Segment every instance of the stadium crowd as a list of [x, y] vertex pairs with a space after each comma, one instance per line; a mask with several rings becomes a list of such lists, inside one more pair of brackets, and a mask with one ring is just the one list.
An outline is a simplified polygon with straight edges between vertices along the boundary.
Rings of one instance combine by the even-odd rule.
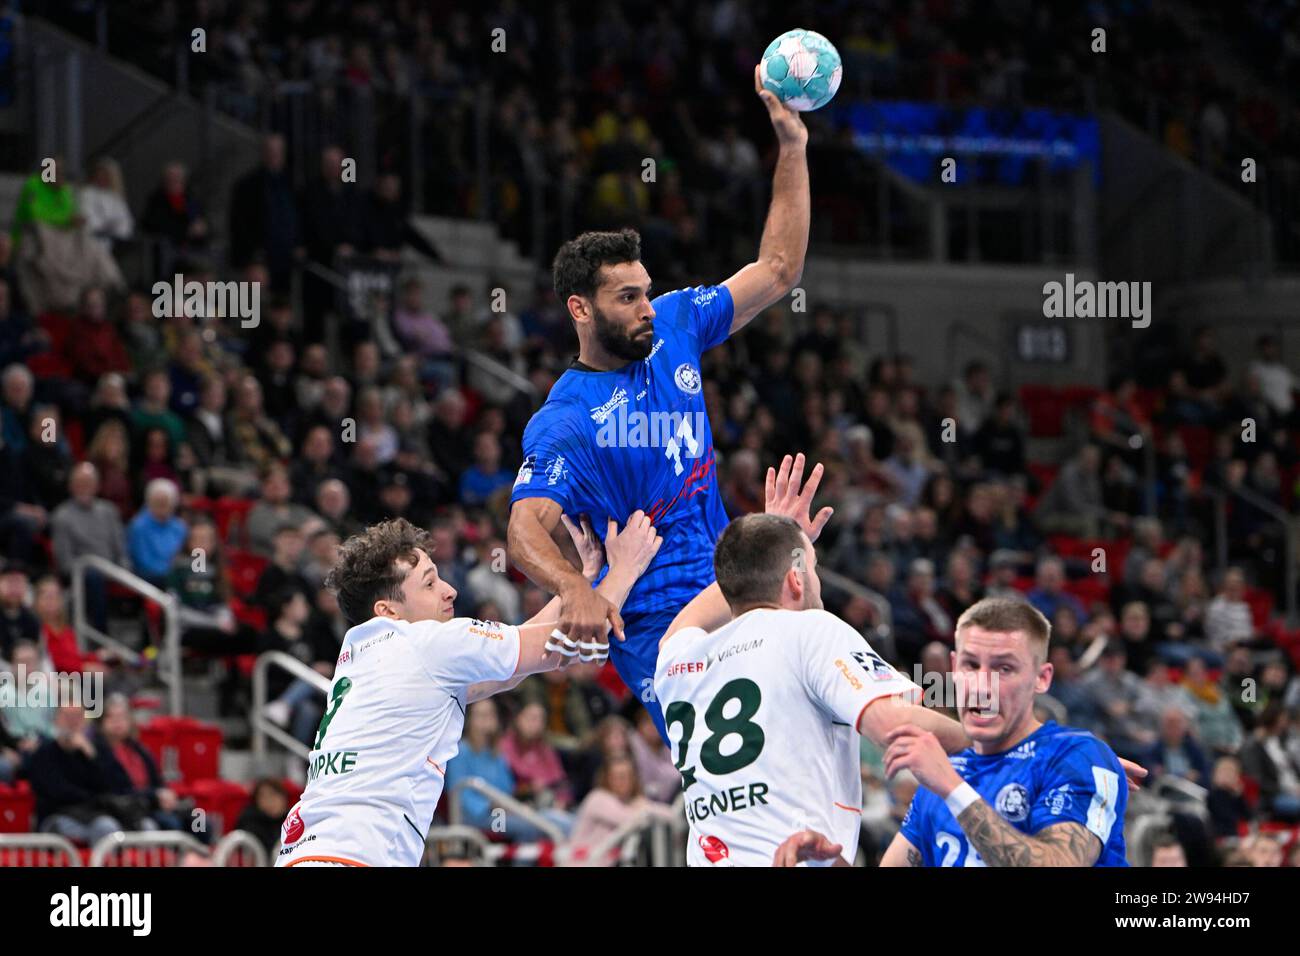
[[[132, 733], [129, 701], [151, 676], [79, 641], [68, 615], [68, 578], [75, 558], [95, 554], [177, 594], [185, 608], [186, 667], [223, 667], [222, 713], [248, 712], [247, 655], [280, 649], [330, 676], [345, 625], [323, 581], [342, 540], [368, 522], [402, 514], [432, 531], [440, 574], [457, 589], [457, 614], [516, 622], [538, 611], [547, 597], [508, 566], [504, 531], [523, 427], [537, 402], [464, 360], [475, 349], [520, 373], [544, 397], [576, 349], [570, 322], [544, 279], [493, 312], [489, 285], [456, 287], [446, 302], [430, 302], [417, 276], [406, 277], [392, 315], [396, 351], [354, 325], [339, 352], [325, 344], [331, 304], [308, 296], [300, 312], [283, 292], [298, 249], [320, 262], [357, 249], [381, 257], [408, 242], [392, 172], [370, 187], [339, 188], [340, 150], [330, 143], [311, 159], [316, 175], [293, 183], [283, 140], [269, 136], [260, 166], [238, 182], [228, 208], [209, 209], [178, 163], [162, 166], [158, 186], [133, 217], [108, 161], [83, 186], [31, 177], [0, 253], [0, 659], [27, 672], [101, 670], [116, 698], [92, 728], [75, 709], [0, 708], [0, 784], [26, 778], [36, 792], [38, 827], [86, 841], [117, 826], [173, 827], [179, 802]], [[1300, 822], [1300, 639], [1271, 614], [1285, 588], [1280, 535], [1266, 511], [1237, 500], [1228, 512], [1229, 565], [1219, 572], [1212, 550], [1215, 488], [1235, 486], [1292, 509], [1300, 491], [1300, 378], [1266, 336], [1248, 367], [1229, 367], [1208, 328], [1190, 331], [1155, 379], [1118, 372], [1104, 389], [1081, 390], [1068, 412], [1076, 430], [1041, 428], [1046, 411], [1032, 389], [1008, 395], [978, 361], [953, 382], [919, 381], [908, 355], [867, 355], [853, 313], [817, 303], [808, 315], [777, 307], [706, 357], [703, 377], [724, 501], [732, 516], [761, 508], [763, 469], [799, 449], [827, 466], [821, 496], [837, 515], [820, 545], [828, 605], [906, 673], [944, 674], [954, 619], [974, 600], [993, 593], [1021, 593], [1052, 620], [1055, 678], [1044, 715], [1092, 730], [1160, 777], [1179, 778], [1207, 789], [1208, 827], [1183, 814], [1160, 849], [1189, 860], [1277, 866], [1282, 846], [1252, 831], [1262, 821]], [[770, 28], [741, 4], [720, 3], [688, 45], [686, 15], [657, 4], [643, 61], [604, 56], [578, 71], [575, 44], [594, 29], [597, 49], [615, 49], [630, 26], [614, 4], [579, 32], [575, 13], [544, 25], [565, 37], [553, 59], [560, 98], [516, 84], [499, 99], [493, 131], [533, 130], [545, 157], [503, 144], [493, 209], [508, 230], [523, 165], [540, 160], [593, 205], [573, 225], [639, 224], [652, 274], [722, 277], [735, 262], [720, 235], [753, 243], [727, 185], [762, 180], [762, 159], [740, 120], [740, 98], [709, 68], [699, 102], [714, 102], [719, 115], [691, 117], [655, 91], [680, 90], [683, 51], [703, 49], [708, 62], [754, 61]], [[478, 776], [529, 804], [579, 846], [591, 847], [638, 813], [662, 813], [678, 792], [676, 771], [639, 703], [608, 669], [581, 664], [470, 707], [461, 754], [447, 766], [448, 786]], [[405, 4], [303, 2], [212, 13], [213, 70], [254, 88], [272, 76], [379, 85], [400, 96], [431, 85], [459, 90], [480, 66], [468, 51], [472, 17], [457, 10], [435, 36], [433, 15]], [[189, 279], [239, 277], [270, 290], [255, 328], [226, 314], [154, 318], [150, 286], [87, 285], [67, 304], [21, 282], [16, 262], [33, 226], [87, 230], [110, 250], [137, 229], [165, 240]], [[843, 5], [845, 58], [862, 57], [879, 83], [889, 61], [956, 58], [924, 24], [929, 13], [980, 21], [964, 4], [924, 3], [895, 18]], [[864, 747], [864, 844], [883, 847], [906, 807], [914, 781], [885, 781], [879, 754]], [[434, 211], [463, 215], [477, 208], [462, 142], [450, 134], [432, 147]], [[313, 738], [322, 702], [305, 682], [273, 677], [268, 714], [305, 742]], [[93, 571], [87, 575], [88, 619], [103, 631], [147, 616]], [[284, 793], [262, 781], [243, 822], [271, 845], [284, 812]], [[513, 817], [499, 828], [490, 799], [465, 793], [465, 819], [497, 837], [532, 841], [538, 831]], [[629, 150], [681, 157], [652, 192], [621, 174]], [[1031, 459], [1031, 437], [1071, 435], [1062, 461]], [[522, 4], [503, 3], [502, 14], [524, 38], [543, 27]], [[536, 77], [535, 42], [510, 44], [518, 78]], [[211, 235], [227, 230], [231, 263], [208, 259]], [[1011, 54], [991, 39], [976, 51], [988, 70]], [[1145, 449], [1155, 446], [1155, 509], [1148, 508]], [[568, 103], [543, 118], [538, 102]]]

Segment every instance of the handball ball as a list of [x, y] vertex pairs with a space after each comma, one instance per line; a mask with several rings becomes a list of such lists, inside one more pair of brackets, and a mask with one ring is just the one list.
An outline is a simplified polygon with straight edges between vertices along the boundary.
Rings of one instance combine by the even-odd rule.
[[840, 85], [842, 73], [841, 59], [836, 49], [824, 36], [812, 31], [796, 29], [782, 34], [769, 45], [763, 54], [760, 66], [760, 75], [763, 86], [790, 108], [797, 111], [811, 111], [820, 108], [832, 99]]

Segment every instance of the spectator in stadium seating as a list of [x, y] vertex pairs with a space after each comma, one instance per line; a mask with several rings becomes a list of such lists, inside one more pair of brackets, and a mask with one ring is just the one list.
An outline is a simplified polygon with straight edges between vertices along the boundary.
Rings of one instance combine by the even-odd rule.
[[108, 805], [117, 819], [130, 829], [146, 831], [163, 830], [181, 830], [180, 803], [176, 793], [166, 786], [151, 753], [137, 740], [130, 702], [124, 695], [115, 694], [106, 699], [94, 747], [108, 796]]
[[[966, 364], [961, 379], [952, 384], [956, 394], [958, 420], [961, 428], [972, 435], [979, 432], [1002, 403], [1003, 399], [1008, 397], [995, 395], [990, 370], [984, 362], [976, 360]], [[1010, 423], [1010, 415], [1005, 418], [997, 417], [999, 427], [1004, 427]]]
[[1176, 776], [1202, 786], [1209, 784], [1210, 768], [1205, 755], [1191, 732], [1191, 724], [1181, 707], [1172, 706], [1162, 712], [1159, 722], [1159, 738], [1154, 749], [1154, 765], [1150, 768], [1154, 776]]
[[600, 769], [615, 759], [633, 757], [631, 744], [632, 732], [629, 722], [619, 714], [610, 714], [591, 725], [571, 755], [568, 762], [570, 766], [569, 779], [572, 786], [574, 801], [580, 803], [595, 785]]
[[152, 301], [149, 294], [137, 289], [128, 292], [121, 306], [121, 333], [132, 369], [137, 377], [162, 366], [166, 357], [163, 347], [163, 339], [158, 320], [152, 315]]
[[249, 603], [271, 610], [271, 603], [283, 590], [299, 591], [306, 598], [310, 599], [313, 593], [310, 584], [302, 574], [300, 568], [302, 563], [306, 538], [300, 525], [285, 522], [276, 529], [273, 539], [273, 548], [270, 562], [263, 571]]
[[999, 393], [992, 411], [974, 433], [972, 448], [985, 472], [990, 475], [1011, 477], [1024, 474], [1026, 467], [1025, 433], [1016, 420], [1016, 400], [1008, 393]]
[[170, 438], [165, 430], [159, 427], [153, 427], [146, 429], [137, 445], [140, 453], [133, 467], [140, 485], [143, 486], [154, 480], [167, 480], [181, 487], [185, 483], [180, 466], [180, 450], [189, 446], [173, 446]]
[[935, 596], [935, 576], [933, 564], [925, 559], [916, 559], [909, 568], [904, 587], [895, 588], [890, 600], [895, 649], [901, 664], [908, 669], [918, 663], [921, 649], [929, 641], [939, 641], [951, 646], [953, 641], [953, 620]]
[[1142, 692], [1142, 682], [1133, 672], [1126, 669], [1126, 652], [1122, 641], [1110, 641], [1102, 654], [1099, 665], [1083, 677], [1082, 686], [1088, 692], [1099, 715], [1102, 734], [1118, 755], [1145, 765], [1153, 759], [1157, 736], [1149, 724], [1138, 716], [1135, 706]]
[[1282, 361], [1279, 341], [1275, 335], [1263, 335], [1256, 340], [1256, 357], [1249, 366], [1249, 372], [1258, 379], [1263, 396], [1280, 421], [1298, 424], [1293, 414], [1296, 408], [1295, 393], [1300, 390], [1300, 377]]
[[[339, 649], [332, 641], [317, 646], [314, 639], [320, 634], [305, 627], [313, 609], [303, 591], [287, 586], [271, 595], [266, 604], [270, 625], [257, 642], [257, 654], [275, 651], [288, 654], [311, 667], [327, 679], [332, 677]], [[268, 719], [288, 728], [296, 739], [308, 745], [312, 742], [323, 712], [324, 698], [318, 690], [306, 681], [294, 678], [282, 669], [273, 669], [268, 675], [267, 686], [268, 702], [264, 711]]]
[[218, 374], [204, 376], [200, 384], [198, 405], [193, 411], [187, 424], [188, 442], [193, 451], [197, 464], [203, 475], [207, 493], [214, 495], [237, 495], [245, 493], [255, 484], [255, 480], [246, 469], [237, 468], [233, 463], [230, 436], [227, 426], [227, 393], [224, 381]]
[[108, 316], [105, 294], [102, 289], [91, 286], [81, 292], [79, 313], [70, 321], [66, 343], [66, 354], [73, 376], [85, 386], [94, 385], [102, 375], [113, 372], [128, 374], [131, 370], [129, 357], [124, 344], [115, 326]]
[[47, 575], [37, 580], [34, 585], [33, 610], [41, 624], [41, 645], [55, 672], [75, 674], [82, 672], [87, 660], [80, 650], [76, 633], [68, 618], [67, 599], [62, 585], [57, 576]]
[[179, 502], [179, 490], [175, 484], [165, 479], [154, 479], [146, 486], [144, 496], [145, 505], [132, 520], [127, 529], [127, 549], [134, 572], [157, 586], [163, 586], [174, 557], [184, 542], [187, 531], [187, 525], [176, 513]]
[[40, 634], [40, 623], [27, 605], [28, 575], [25, 567], [15, 562], [6, 562], [0, 569], [0, 661], [9, 661], [16, 645], [21, 641], [38, 642]]
[[190, 525], [184, 545], [176, 553], [165, 582], [166, 589], [180, 600], [183, 607], [203, 615], [226, 618], [226, 630], [233, 630], [233, 620], [229, 619], [229, 590], [225, 560], [216, 526], [210, 521], [200, 518]]
[[292, 455], [292, 446], [279, 427], [264, 411], [262, 389], [256, 377], [246, 373], [238, 381], [234, 404], [225, 421], [232, 463], [259, 471], [277, 461], [287, 460]]
[[[607, 761], [597, 773], [595, 785], [579, 806], [574, 820], [569, 844], [577, 859], [590, 859], [604, 841], [625, 826], [639, 819], [671, 822], [677, 819], [676, 812], [644, 796], [635, 761], [630, 756], [620, 756]], [[596, 865], [612, 865], [618, 855], [616, 846], [605, 859], [592, 860]]]
[[1213, 328], [1207, 325], [1201, 325], [1194, 330], [1192, 349], [1180, 365], [1193, 396], [1205, 407], [1212, 411], [1218, 408], [1226, 398], [1229, 385], [1228, 368], [1226, 363], [1218, 349]]
[[938, 600], [948, 614], [954, 621], [970, 606], [983, 598], [984, 592], [979, 583], [974, 562], [965, 554], [954, 550], [949, 556], [943, 585], [938, 594]]
[[72, 462], [71, 450], [64, 434], [61, 415], [56, 405], [34, 405], [29, 426], [28, 441], [17, 460], [22, 499], [41, 507], [46, 515], [63, 499]]
[[340, 539], [334, 531], [322, 525], [317, 525], [316, 529], [307, 538], [306, 557], [301, 567], [301, 572], [303, 576], [313, 588], [318, 590], [322, 588], [326, 577], [337, 561]]
[[1060, 606], [1068, 606], [1080, 622], [1087, 623], [1088, 614], [1082, 603], [1078, 598], [1064, 590], [1066, 575], [1065, 564], [1059, 557], [1049, 556], [1038, 561], [1035, 577], [1035, 586], [1026, 594], [1026, 599], [1046, 617], [1051, 620]]
[[0, 390], [3, 403], [0, 407], [0, 421], [2, 428], [0, 435], [4, 448], [14, 455], [20, 454], [27, 447], [34, 393], [35, 377], [25, 365], [14, 363], [6, 367], [0, 380]]
[[282, 825], [289, 808], [288, 798], [282, 783], [274, 778], [266, 777], [256, 781], [253, 786], [250, 800], [241, 813], [234, 828], [250, 833], [270, 854], [279, 842], [282, 834]]
[[297, 394], [295, 372], [296, 353], [292, 341], [279, 339], [271, 343], [266, 351], [262, 367], [257, 374], [263, 389], [263, 403], [267, 415], [287, 435], [295, 434], [301, 410], [297, 406]]
[[1101, 453], [1097, 445], [1087, 444], [1063, 466], [1054, 481], [1037, 503], [1035, 517], [1041, 529], [1048, 534], [1064, 534], [1076, 537], [1096, 538], [1108, 521], [1121, 526], [1127, 522], [1126, 517], [1109, 513], [1104, 504], [1101, 474]]
[[541, 808], [564, 811], [572, 801], [571, 788], [557, 752], [545, 739], [546, 709], [541, 703], [527, 703], [519, 710], [502, 740], [501, 749], [516, 780], [515, 795]]
[[1245, 601], [1246, 583], [1244, 572], [1238, 567], [1230, 567], [1225, 571], [1217, 594], [1209, 603], [1205, 612], [1204, 631], [1210, 647], [1223, 654], [1234, 642], [1251, 640], [1254, 635], [1254, 624], [1250, 605]]
[[1272, 834], [1262, 833], [1257, 833], [1244, 840], [1241, 846], [1241, 851], [1245, 854], [1250, 866], [1257, 868], [1277, 868], [1283, 865], [1284, 856], [1282, 848], [1278, 841]]
[[431, 311], [425, 308], [423, 302], [423, 283], [418, 276], [412, 275], [403, 280], [401, 287], [401, 297], [394, 314], [394, 330], [404, 346], [421, 361], [421, 378], [427, 381], [436, 381], [440, 387], [453, 383], [455, 371], [454, 361], [455, 345], [445, 324]]
[[353, 255], [364, 242], [364, 210], [360, 191], [354, 186], [343, 182], [344, 150], [332, 144], [321, 151], [318, 173], [304, 190], [299, 203], [303, 240], [309, 259], [331, 266], [337, 257]]
[[1291, 719], [1281, 706], [1275, 704], [1268, 707], [1262, 712], [1250, 737], [1241, 749], [1242, 770], [1259, 784], [1259, 805], [1264, 812], [1279, 819], [1293, 821], [1300, 818], [1300, 770], [1286, 750], [1285, 743]]
[[935, 463], [928, 453], [920, 426], [914, 422], [903, 421], [893, 426], [895, 441], [893, 454], [884, 462], [884, 467], [897, 482], [899, 489], [899, 500], [910, 509], [920, 502], [924, 488], [932, 473], [936, 470]]
[[6, 278], [0, 277], [0, 368], [7, 368], [10, 364], [23, 363], [29, 358], [50, 351], [51, 341], [48, 332], [33, 324], [29, 315], [23, 310], [16, 307], [10, 282]]
[[163, 168], [159, 184], [148, 197], [140, 222], [142, 231], [152, 237], [165, 240], [172, 248], [172, 252], [191, 252], [206, 249], [210, 231], [201, 202], [189, 185], [187, 168], [181, 162], [169, 162]]
[[1081, 679], [1077, 661], [1069, 646], [1056, 643], [1056, 634], [1052, 634], [1053, 645], [1048, 657], [1054, 668], [1052, 682], [1047, 694], [1062, 705], [1067, 712], [1069, 724], [1095, 733], [1099, 731], [1100, 718], [1095, 699]]
[[80, 844], [92, 846], [109, 834], [123, 829], [123, 824], [104, 809], [105, 799], [110, 793], [110, 785], [86, 725], [85, 713], [79, 705], [65, 705], [58, 709], [54, 718], [54, 737], [46, 740], [29, 756], [25, 771], [35, 797], [38, 832], [57, 834]]
[[[1188, 721], [1194, 724], [1198, 717], [1198, 705], [1186, 687], [1171, 678], [1169, 666], [1158, 658], [1153, 658], [1145, 668], [1143, 692], [1135, 706], [1152, 726], [1158, 725], [1165, 711], [1172, 707], [1181, 710]], [[1193, 726], [1191, 731], [1195, 734], [1197, 728]]]
[[1138, 400], [1136, 378], [1128, 371], [1121, 371], [1114, 376], [1109, 390], [1100, 394], [1094, 402], [1090, 417], [1090, 430], [1092, 440], [1117, 452], [1135, 465], [1140, 459], [1140, 446], [1133, 446], [1134, 439], [1144, 442], [1152, 440], [1153, 433], [1147, 412]]
[[665, 804], [671, 804], [681, 790], [681, 775], [674, 764], [670, 750], [664, 746], [649, 712], [643, 707], [637, 707], [634, 716], [634, 731], [629, 740], [631, 752], [636, 764], [638, 775], [644, 786], [645, 795], [650, 799]]
[[501, 826], [494, 826], [499, 816], [505, 832], [510, 833], [509, 814], [495, 815], [490, 797], [471, 789], [458, 789], [463, 781], [472, 778], [481, 778], [490, 785], [508, 794], [515, 791], [515, 781], [509, 765], [500, 748], [501, 726], [497, 702], [490, 697], [471, 703], [467, 711], [464, 731], [457, 754], [445, 767], [445, 791], [460, 802], [462, 820], [468, 825], [489, 831], [502, 832]]
[[1150, 867], [1165, 867], [1184, 868], [1188, 866], [1187, 856], [1182, 845], [1172, 833], [1161, 833], [1154, 838], [1151, 845], [1151, 856]]
[[469, 566], [464, 557], [462, 544], [456, 524], [449, 519], [440, 517], [431, 522], [430, 529], [433, 551], [441, 579], [446, 581], [461, 595], [467, 595], [469, 591], [468, 578]]
[[142, 438], [149, 429], [160, 428], [165, 432], [172, 447], [176, 447], [186, 440], [186, 430], [181, 418], [170, 409], [171, 387], [170, 375], [165, 369], [157, 368], [146, 373], [143, 380], [143, 393], [132, 414], [132, 426], [137, 439]]
[[501, 444], [495, 435], [481, 433], [475, 437], [473, 445], [474, 455], [473, 464], [460, 475], [460, 501], [468, 505], [479, 505], [484, 503], [496, 492], [511, 485], [515, 476], [501, 465]]
[[177, 332], [174, 342], [174, 352], [168, 370], [171, 381], [171, 408], [180, 416], [188, 420], [199, 405], [204, 380], [217, 371], [204, 353], [203, 334], [196, 328], [187, 328]]
[[472, 464], [475, 432], [467, 422], [467, 402], [458, 389], [448, 388], [439, 393], [434, 403], [434, 416], [429, 428], [429, 445], [433, 451], [435, 462], [452, 481], [459, 483], [461, 474]]
[[302, 438], [308, 428], [312, 427], [311, 420], [319, 406], [324, 393], [325, 383], [329, 379], [331, 369], [329, 352], [323, 343], [311, 343], [303, 347], [295, 381], [295, 394], [298, 407], [302, 413], [298, 438]]
[[111, 254], [114, 240], [129, 240], [134, 233], [134, 220], [127, 202], [122, 174], [118, 163], [110, 157], [105, 156], [98, 159], [91, 168], [89, 179], [80, 189], [77, 204], [89, 234], [97, 239], [106, 251]]
[[1142, 601], [1131, 601], [1122, 607], [1119, 617], [1119, 637], [1124, 643], [1127, 654], [1128, 666], [1135, 672], [1144, 674], [1148, 672], [1148, 665], [1155, 657], [1155, 638], [1152, 632], [1152, 621], [1148, 606]]
[[1217, 838], [1238, 837], [1241, 826], [1252, 818], [1252, 813], [1244, 796], [1244, 785], [1240, 759], [1234, 755], [1221, 755], [1214, 761], [1207, 796], [1207, 805], [1214, 834]]
[[318, 487], [315, 498], [317, 512], [328, 528], [334, 532], [340, 540], [345, 540], [363, 529], [361, 524], [351, 517], [350, 509], [351, 497], [348, 487], [343, 481], [332, 478], [321, 482]]
[[290, 177], [286, 167], [285, 139], [273, 132], [262, 139], [260, 165], [235, 182], [230, 201], [229, 230], [232, 264], [239, 268], [258, 258], [266, 264], [274, 289], [283, 291], [288, 288], [294, 256], [300, 245], [299, 212]]
[[285, 467], [277, 463], [269, 466], [263, 471], [260, 498], [250, 510], [245, 525], [245, 530], [250, 550], [264, 557], [270, 557], [274, 549], [274, 539], [277, 529], [287, 523], [300, 527], [317, 517], [310, 509], [292, 500], [289, 473]]
[[76, 193], [67, 182], [66, 164], [62, 156], [54, 156], [47, 172], [43, 162], [41, 170], [34, 172], [24, 180], [14, 209], [11, 235], [15, 246], [20, 244], [27, 226], [38, 224], [60, 229], [73, 229], [81, 222]]
[[134, 512], [135, 500], [131, 466], [129, 431], [120, 419], [106, 419], [93, 434], [87, 446], [85, 463], [95, 468], [99, 481], [99, 498], [115, 507], [120, 522], [126, 520]]
[[[127, 557], [124, 531], [120, 512], [114, 504], [98, 496], [100, 481], [97, 467], [88, 461], [73, 467], [68, 480], [68, 498], [54, 509], [50, 522], [56, 569], [65, 576], [72, 575], [75, 558], [91, 555], [100, 557], [117, 566], [125, 566]], [[106, 630], [107, 616], [107, 580], [101, 572], [92, 568], [85, 571], [87, 607], [92, 624], [102, 631]], [[111, 428], [114, 423], [106, 423], [105, 427]]]
[[128, 446], [133, 420], [133, 409], [128, 395], [126, 377], [117, 373], [108, 373], [98, 380], [86, 407], [80, 411], [78, 417], [82, 424], [84, 434], [88, 439], [93, 437], [106, 421], [116, 421], [128, 431]]

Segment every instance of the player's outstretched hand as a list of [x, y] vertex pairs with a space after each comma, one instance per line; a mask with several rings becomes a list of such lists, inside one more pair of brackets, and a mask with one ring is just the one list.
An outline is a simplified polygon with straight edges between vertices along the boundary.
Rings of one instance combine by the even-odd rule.
[[1134, 762], [1123, 758], [1117, 758], [1125, 772], [1128, 786], [1130, 792], [1135, 792], [1141, 789], [1141, 781], [1149, 775], [1149, 770]]
[[594, 583], [604, 566], [605, 558], [603, 547], [591, 524], [589, 517], [585, 514], [580, 516], [580, 527], [562, 512], [561, 519], [573, 542], [582, 562], [582, 573], [588, 582]]
[[842, 862], [843, 847], [839, 844], [832, 844], [826, 836], [814, 830], [804, 830], [788, 838], [778, 847], [772, 862], [772, 867], [793, 867], [802, 861], [825, 861], [834, 859]]
[[806, 482], [802, 482], [806, 456], [800, 453], [792, 458], [788, 454], [783, 458], [779, 471], [770, 467], [767, 472], [765, 486], [765, 513], [788, 516], [795, 520], [811, 541], [815, 542], [833, 513], [833, 508], [823, 507], [814, 518], [810, 518], [810, 509], [824, 471], [823, 466], [819, 463], [815, 465]]
[[887, 747], [884, 756], [884, 768], [887, 778], [893, 778], [900, 770], [909, 769], [920, 784], [943, 799], [963, 782], [952, 765], [947, 754], [934, 734], [911, 724], [904, 724], [891, 731], [886, 738]]
[[662, 540], [647, 515], [639, 509], [629, 517], [622, 531], [618, 531], [616, 522], [609, 520], [605, 543], [605, 551], [611, 567], [627, 568], [633, 570], [638, 577], [645, 571], [659, 550]]
[[756, 91], [767, 110], [779, 142], [783, 145], [805, 147], [808, 139], [808, 131], [799, 113], [789, 108], [762, 85], [761, 65], [756, 65], [754, 74]]

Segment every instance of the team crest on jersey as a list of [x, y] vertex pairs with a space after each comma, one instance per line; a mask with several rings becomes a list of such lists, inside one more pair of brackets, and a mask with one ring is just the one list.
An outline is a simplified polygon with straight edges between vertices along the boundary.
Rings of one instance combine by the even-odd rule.
[[628, 394], [626, 389], [620, 386], [614, 391], [609, 400], [602, 404], [590, 409], [592, 420], [599, 424], [604, 424], [606, 420], [615, 409], [628, 403]]
[[282, 825], [282, 844], [290, 844], [296, 842], [302, 837], [305, 831], [305, 825], [301, 818], [299, 807], [295, 806]]
[[1029, 817], [1030, 805], [1028, 793], [1025, 787], [1018, 783], [1013, 782], [1006, 785], [998, 792], [995, 802], [995, 808], [1004, 818], [1013, 823], [1022, 822]]
[[702, 383], [700, 374], [696, 368], [689, 363], [684, 363], [675, 370], [674, 379], [678, 387], [684, 392], [692, 395], [697, 394], [701, 391]]
[[895, 675], [893, 669], [877, 654], [869, 648], [864, 651], [854, 651], [851, 656], [868, 674], [874, 680], [880, 681], [892, 679]]
[[729, 849], [724, 841], [715, 836], [707, 835], [701, 835], [698, 839], [699, 846], [710, 863], [715, 865], [730, 866], [734, 865], [729, 858]]
[[513, 487], [517, 487], [527, 484], [532, 480], [533, 472], [536, 462], [536, 455], [528, 455], [521, 464]]

